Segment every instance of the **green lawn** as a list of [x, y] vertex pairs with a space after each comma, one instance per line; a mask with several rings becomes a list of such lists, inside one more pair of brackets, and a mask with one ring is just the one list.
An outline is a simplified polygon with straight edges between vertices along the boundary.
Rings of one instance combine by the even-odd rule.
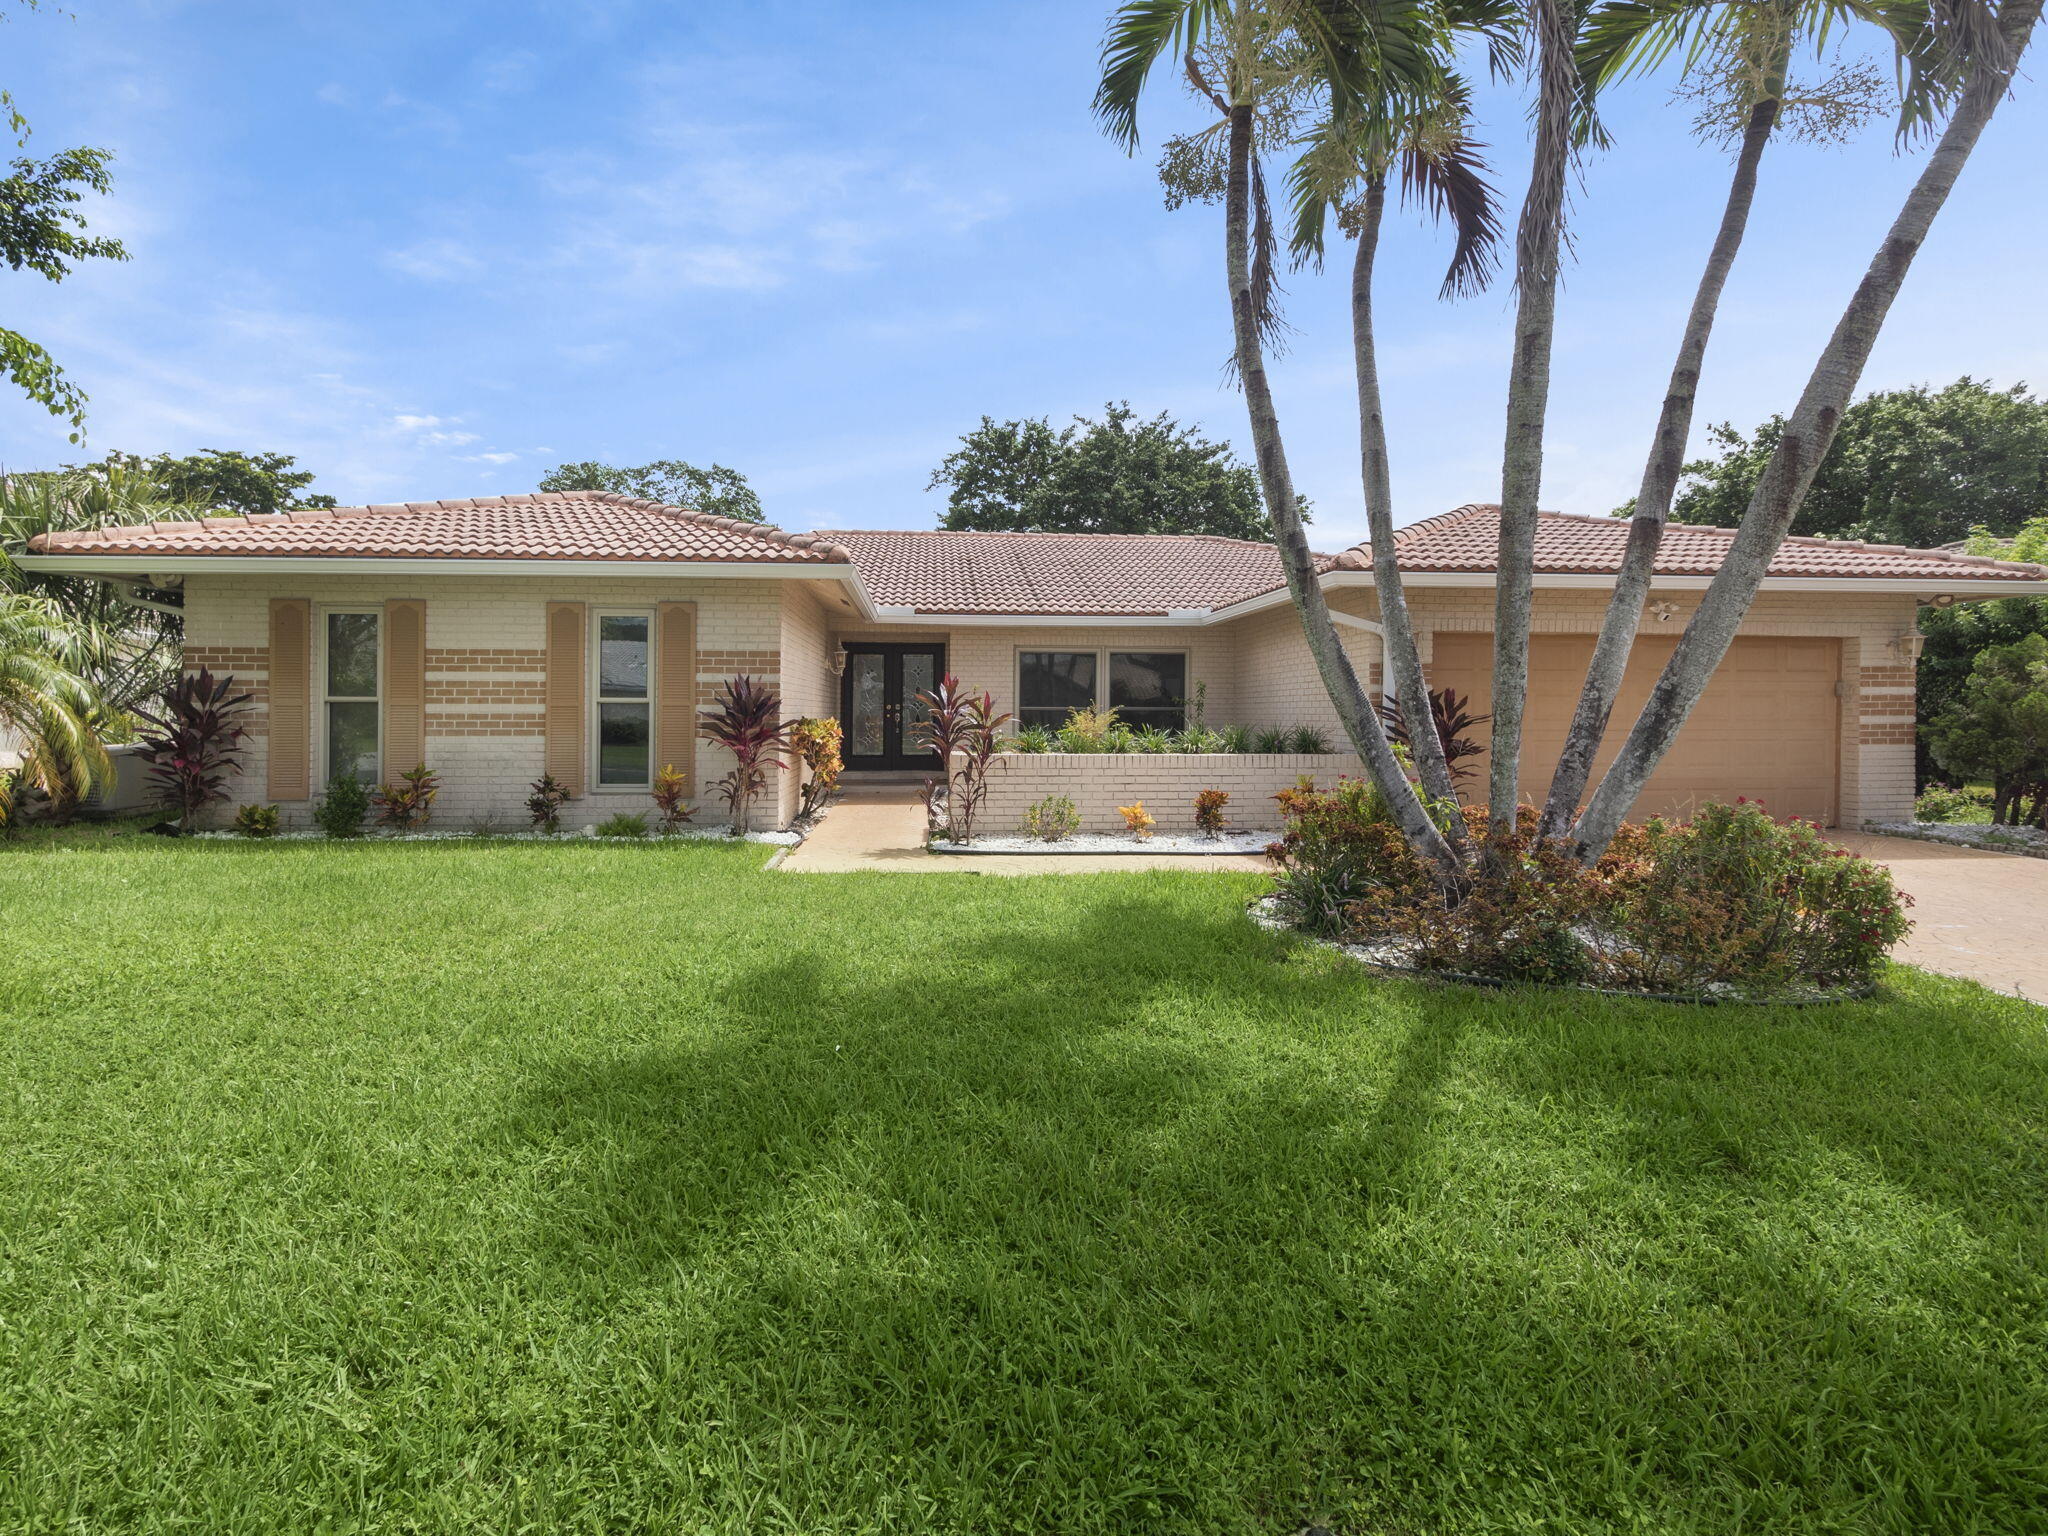
[[0, 848], [0, 1532], [1286, 1533], [1318, 1518], [1353, 1536], [1485, 1532], [2041, 1532], [2048, 1504], [2048, 1012], [1901, 970], [1887, 999], [1825, 1010], [1703, 1010], [1387, 983], [1243, 920], [1255, 878], [1223, 875], [794, 877], [760, 872], [761, 847], [183, 845], [119, 837]]

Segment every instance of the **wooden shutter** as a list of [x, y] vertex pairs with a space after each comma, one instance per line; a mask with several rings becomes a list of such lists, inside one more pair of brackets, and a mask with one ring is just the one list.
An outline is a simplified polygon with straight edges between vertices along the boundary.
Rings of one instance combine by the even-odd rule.
[[697, 661], [696, 656], [696, 604], [688, 602], [661, 602], [656, 609], [654, 729], [654, 768], [672, 765], [684, 774], [689, 799], [698, 797], [695, 770]]
[[544, 766], [574, 797], [584, 794], [586, 751], [585, 704], [586, 673], [585, 652], [586, 617], [583, 603], [554, 602], [547, 604], [545, 642]]
[[308, 599], [274, 598], [269, 603], [267, 796], [274, 801], [305, 801], [311, 794], [311, 605]]
[[425, 603], [417, 600], [390, 600], [385, 603], [383, 627], [384, 657], [383, 750], [383, 782], [396, 783], [402, 775], [425, 763]]

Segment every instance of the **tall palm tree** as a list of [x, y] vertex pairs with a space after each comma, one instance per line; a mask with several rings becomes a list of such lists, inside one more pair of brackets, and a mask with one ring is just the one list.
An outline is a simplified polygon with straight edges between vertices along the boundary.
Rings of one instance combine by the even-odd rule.
[[1128, 147], [1135, 147], [1137, 101], [1157, 65], [1178, 61], [1218, 109], [1224, 145], [1225, 264], [1232, 319], [1235, 373], [1246, 398], [1255, 458], [1290, 591], [1313, 659], [1342, 725], [1410, 843], [1453, 881], [1463, 879], [1463, 863], [1407, 779], [1335, 628], [1306, 537], [1264, 360], [1273, 325], [1273, 255], [1277, 242], [1257, 149], [1260, 108], [1279, 92], [1300, 92], [1311, 79], [1330, 93], [1326, 108], [1341, 117], [1365, 101], [1433, 100], [1444, 74], [1444, 30], [1439, 15], [1405, 0], [1359, 0], [1355, 5], [1332, 5], [1319, 0], [1130, 0], [1114, 14], [1105, 46], [1095, 109], [1109, 131]]
[[[1592, 91], [1660, 64], [1685, 48], [1687, 71], [1719, 98], [1702, 127], [1737, 137], [1734, 167], [1724, 208], [1678, 347], [1638, 490], [1621, 567], [1541, 817], [1541, 835], [1561, 838], [1577, 813], [1634, 645], [1691, 429], [1699, 380], [1721, 297], [1746, 232], [1764, 152], [1786, 117], [1793, 57], [1804, 48], [1823, 51], [1835, 30], [1851, 20], [1871, 21], [1889, 33], [1909, 72], [1902, 124], [1910, 127], [1938, 111], [1942, 76], [1926, 56], [1928, 6], [1917, 0], [1605, 0], [1589, 19], [1578, 48], [1581, 73]], [[1846, 138], [1875, 106], [1853, 69], [1823, 82], [1790, 102], [1812, 114], [1804, 137]]]
[[1930, 52], [1965, 81], [1950, 118], [1827, 343], [1756, 485], [1728, 553], [1625, 742], [1571, 832], [1582, 858], [1592, 859], [1605, 849], [1724, 657], [1831, 444], [1882, 326], [1914, 259], [1988, 123], [2008, 92], [2042, 12], [2042, 0], [2006, 0], [1994, 10], [1971, 0], [1944, 0], [1932, 15]]
[[[1396, 557], [1390, 453], [1378, 367], [1373, 301], [1374, 273], [1390, 178], [1398, 175], [1404, 195], [1452, 225], [1456, 240], [1442, 291], [1445, 297], [1475, 292], [1487, 285], [1497, 263], [1501, 218], [1469, 120], [1470, 90], [1462, 78], [1447, 72], [1438, 99], [1406, 108], [1382, 98], [1344, 117], [1326, 115], [1310, 135], [1290, 177], [1295, 220], [1292, 244], [1298, 260], [1320, 265], [1329, 222], [1355, 238], [1350, 290], [1360, 426], [1360, 464], [1386, 667], [1406, 721], [1431, 718], [1428, 691]], [[1410, 728], [1410, 749], [1424, 787], [1438, 802], [1455, 803], [1458, 796], [1442, 744], [1433, 730]], [[1513, 59], [1516, 39], [1498, 30], [1491, 39], [1497, 52]], [[1462, 827], [1451, 817], [1445, 833], [1462, 848]], [[1484, 32], [1494, 17], [1462, 24]]]
[[110, 764], [92, 721], [100, 702], [90, 683], [77, 672], [78, 646], [75, 632], [46, 597], [0, 592], [0, 727], [19, 742], [20, 762], [13, 772], [0, 776], [0, 824], [9, 818], [17, 779], [58, 799], [82, 797], [110, 773]]

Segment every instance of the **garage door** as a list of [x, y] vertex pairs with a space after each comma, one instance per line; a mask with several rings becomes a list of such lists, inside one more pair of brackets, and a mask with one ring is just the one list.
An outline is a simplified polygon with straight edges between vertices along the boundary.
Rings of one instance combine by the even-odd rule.
[[[1682, 816], [1706, 801], [1761, 800], [1775, 814], [1834, 824], [1837, 814], [1839, 640], [1805, 638], [1738, 638], [1635, 808], [1634, 816]], [[1533, 636], [1530, 697], [1524, 736], [1522, 794], [1540, 803], [1564, 740], [1593, 650], [1592, 636]], [[1490, 693], [1492, 635], [1439, 633], [1436, 637], [1432, 682], [1472, 696], [1475, 711], [1484, 713]], [[1593, 784], [1615, 755], [1676, 644], [1676, 636], [1639, 639], [1596, 767]], [[1473, 759], [1483, 797], [1484, 759]]]

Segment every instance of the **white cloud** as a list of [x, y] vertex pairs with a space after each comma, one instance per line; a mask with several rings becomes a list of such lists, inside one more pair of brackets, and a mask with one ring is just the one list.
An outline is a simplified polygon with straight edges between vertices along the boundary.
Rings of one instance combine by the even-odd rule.
[[439, 237], [422, 241], [402, 249], [386, 252], [380, 259], [386, 267], [406, 275], [429, 281], [448, 281], [481, 271], [484, 264], [468, 247], [451, 238]]
[[339, 82], [327, 82], [318, 88], [314, 94], [316, 99], [325, 104], [338, 107], [346, 107], [352, 104], [353, 96], [347, 87]]
[[483, 463], [500, 466], [516, 461], [520, 456], [517, 452], [485, 452], [460, 456], [460, 462]]

